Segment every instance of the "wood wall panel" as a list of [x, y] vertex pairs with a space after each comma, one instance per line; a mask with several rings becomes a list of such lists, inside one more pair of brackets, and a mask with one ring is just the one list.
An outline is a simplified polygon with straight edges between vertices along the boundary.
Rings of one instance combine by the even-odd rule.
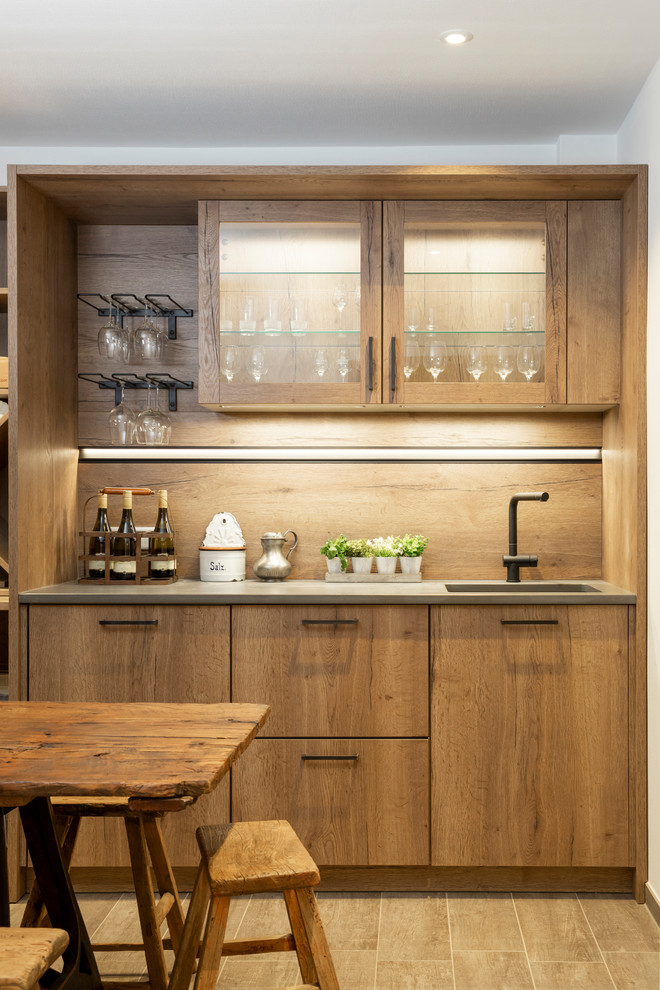
[[[198, 552], [208, 522], [217, 511], [233, 512], [247, 539], [248, 576], [252, 576], [251, 567], [261, 553], [260, 537], [265, 531], [293, 529], [299, 534], [299, 545], [292, 555], [292, 578], [321, 578], [326, 565], [318, 550], [329, 537], [342, 532], [348, 537], [372, 536], [422, 531], [432, 539], [423, 557], [426, 578], [503, 578], [502, 555], [508, 548], [508, 500], [516, 491], [547, 490], [551, 498], [544, 504], [529, 503], [519, 508], [519, 549], [539, 556], [539, 568], [523, 576], [539, 578], [598, 578], [601, 573], [601, 472], [599, 463], [345, 463], [109, 463], [81, 462], [79, 474], [81, 500], [105, 485], [164, 487], [168, 490], [176, 533], [180, 577], [199, 577]], [[153, 525], [155, 499], [136, 499], [134, 513], [137, 525]], [[119, 500], [111, 496], [111, 525], [116, 526], [120, 512]]]

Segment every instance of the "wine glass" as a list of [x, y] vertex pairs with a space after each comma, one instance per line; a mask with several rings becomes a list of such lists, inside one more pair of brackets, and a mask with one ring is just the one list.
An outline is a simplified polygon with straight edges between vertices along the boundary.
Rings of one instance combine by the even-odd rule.
[[314, 355], [314, 368], [318, 377], [322, 379], [328, 370], [329, 364], [327, 353], [325, 348], [316, 348]]
[[424, 368], [432, 375], [434, 382], [437, 382], [438, 376], [445, 370], [447, 361], [447, 349], [445, 345], [436, 341], [430, 341], [425, 345], [424, 356]]
[[251, 348], [248, 364], [248, 368], [255, 382], [259, 383], [268, 370], [264, 348], [260, 346], [255, 346]]
[[527, 331], [532, 331], [535, 323], [535, 318], [531, 311], [531, 307], [529, 302], [523, 302], [522, 307], [522, 328]]
[[481, 375], [487, 371], [488, 362], [487, 361], [487, 353], [485, 347], [481, 345], [474, 345], [468, 348], [466, 367], [468, 372], [475, 381], [479, 381]]
[[421, 357], [420, 348], [415, 338], [405, 340], [404, 353], [403, 371], [406, 380], [409, 380], [413, 373], [419, 368]]
[[512, 372], [514, 368], [514, 352], [512, 347], [507, 345], [497, 345], [494, 352], [493, 368], [502, 381], [505, 381]]
[[521, 344], [518, 350], [517, 361], [517, 367], [521, 374], [525, 377], [528, 382], [537, 374], [540, 368], [541, 360], [541, 352], [538, 346], [530, 344]]
[[135, 423], [135, 431], [136, 439], [139, 444], [161, 445], [168, 442], [171, 431], [171, 421], [169, 417], [158, 410], [158, 397], [159, 387], [154, 383], [150, 382], [147, 387], [147, 396], [145, 408], [137, 417]]
[[135, 414], [129, 405], [125, 402], [124, 393], [124, 387], [122, 384], [120, 394], [120, 399], [116, 406], [112, 409], [108, 417], [111, 443], [120, 445], [132, 443], [134, 439], [136, 422]]
[[161, 356], [162, 345], [159, 343], [160, 333], [150, 314], [148, 308], [142, 322], [133, 330], [133, 345], [135, 356], [144, 361], [152, 361]]
[[112, 297], [108, 295], [109, 303], [109, 314], [108, 321], [99, 329], [97, 339], [99, 354], [109, 360], [120, 360], [126, 363], [129, 359], [129, 341], [128, 332], [121, 325], [113, 315]]
[[232, 382], [240, 363], [240, 357], [239, 348], [235, 345], [227, 345], [221, 347], [220, 356], [220, 370], [228, 382]]
[[346, 348], [340, 348], [336, 360], [336, 366], [341, 378], [342, 382], [345, 382], [347, 375], [351, 368], [351, 362]]
[[332, 298], [333, 306], [338, 310], [338, 323], [340, 332], [342, 328], [342, 314], [348, 302], [348, 296], [346, 288], [342, 283], [334, 287]]
[[425, 320], [425, 326], [427, 331], [432, 332], [436, 329], [435, 316], [435, 309], [432, 307], [430, 307], [427, 313]]

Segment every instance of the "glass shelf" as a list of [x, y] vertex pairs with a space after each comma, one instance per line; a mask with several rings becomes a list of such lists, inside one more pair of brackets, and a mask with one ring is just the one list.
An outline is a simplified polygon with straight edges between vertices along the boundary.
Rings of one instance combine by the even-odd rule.
[[484, 271], [441, 269], [426, 268], [424, 269], [406, 269], [403, 276], [427, 276], [431, 275], [444, 276], [487, 277], [501, 277], [505, 276], [528, 277], [536, 277], [541, 276], [545, 277], [545, 271], [493, 270]]
[[454, 335], [458, 336], [467, 335], [483, 335], [500, 336], [506, 339], [533, 336], [537, 338], [545, 336], [545, 331], [542, 329], [523, 329], [519, 330], [491, 329], [486, 330], [482, 329], [464, 329], [464, 330], [433, 328], [434, 329], [420, 328], [412, 330], [407, 327], [405, 331], [406, 336], [424, 335], [429, 336], [441, 334], [447, 336]]
[[331, 335], [335, 337], [349, 336], [353, 338], [359, 338], [360, 333], [359, 329], [316, 329], [296, 330], [282, 329], [282, 331], [258, 329], [248, 331], [236, 329], [231, 329], [221, 328], [220, 333], [222, 337], [229, 336], [236, 337], [240, 342], [240, 338], [246, 339], [257, 336], [269, 338], [273, 340], [286, 337], [303, 338], [308, 335]]

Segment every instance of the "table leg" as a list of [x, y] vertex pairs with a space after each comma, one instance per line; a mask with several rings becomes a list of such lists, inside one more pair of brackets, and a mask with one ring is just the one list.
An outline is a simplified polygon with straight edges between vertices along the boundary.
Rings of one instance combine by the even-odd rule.
[[54, 823], [50, 800], [46, 797], [37, 797], [19, 809], [28, 849], [46, 908], [52, 925], [67, 931], [70, 941], [64, 954], [62, 975], [48, 984], [51, 990], [101, 990], [102, 984], [87, 932], [76, 899], [68, 872], [63, 863]]

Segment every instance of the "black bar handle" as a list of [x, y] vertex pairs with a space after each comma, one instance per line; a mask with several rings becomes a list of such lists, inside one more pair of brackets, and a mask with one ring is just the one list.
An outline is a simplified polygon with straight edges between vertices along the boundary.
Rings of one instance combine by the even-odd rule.
[[303, 753], [300, 759], [303, 760], [351, 760], [356, 761], [360, 758], [359, 753], [355, 753], [351, 756], [311, 756], [307, 753]]
[[367, 350], [367, 388], [369, 391], [373, 391], [374, 384], [373, 377], [373, 336], [368, 337]]
[[390, 342], [390, 391], [393, 392], [396, 390], [396, 339], [393, 335]]
[[106, 626], [154, 626], [158, 624], [158, 619], [146, 620], [106, 620], [102, 619], [98, 620], [99, 625]]
[[504, 625], [555, 625], [559, 624], [559, 619], [518, 619], [514, 620], [508, 619], [501, 619], [500, 622]]
[[358, 624], [358, 618], [352, 619], [301, 619], [301, 625], [351, 625]]

